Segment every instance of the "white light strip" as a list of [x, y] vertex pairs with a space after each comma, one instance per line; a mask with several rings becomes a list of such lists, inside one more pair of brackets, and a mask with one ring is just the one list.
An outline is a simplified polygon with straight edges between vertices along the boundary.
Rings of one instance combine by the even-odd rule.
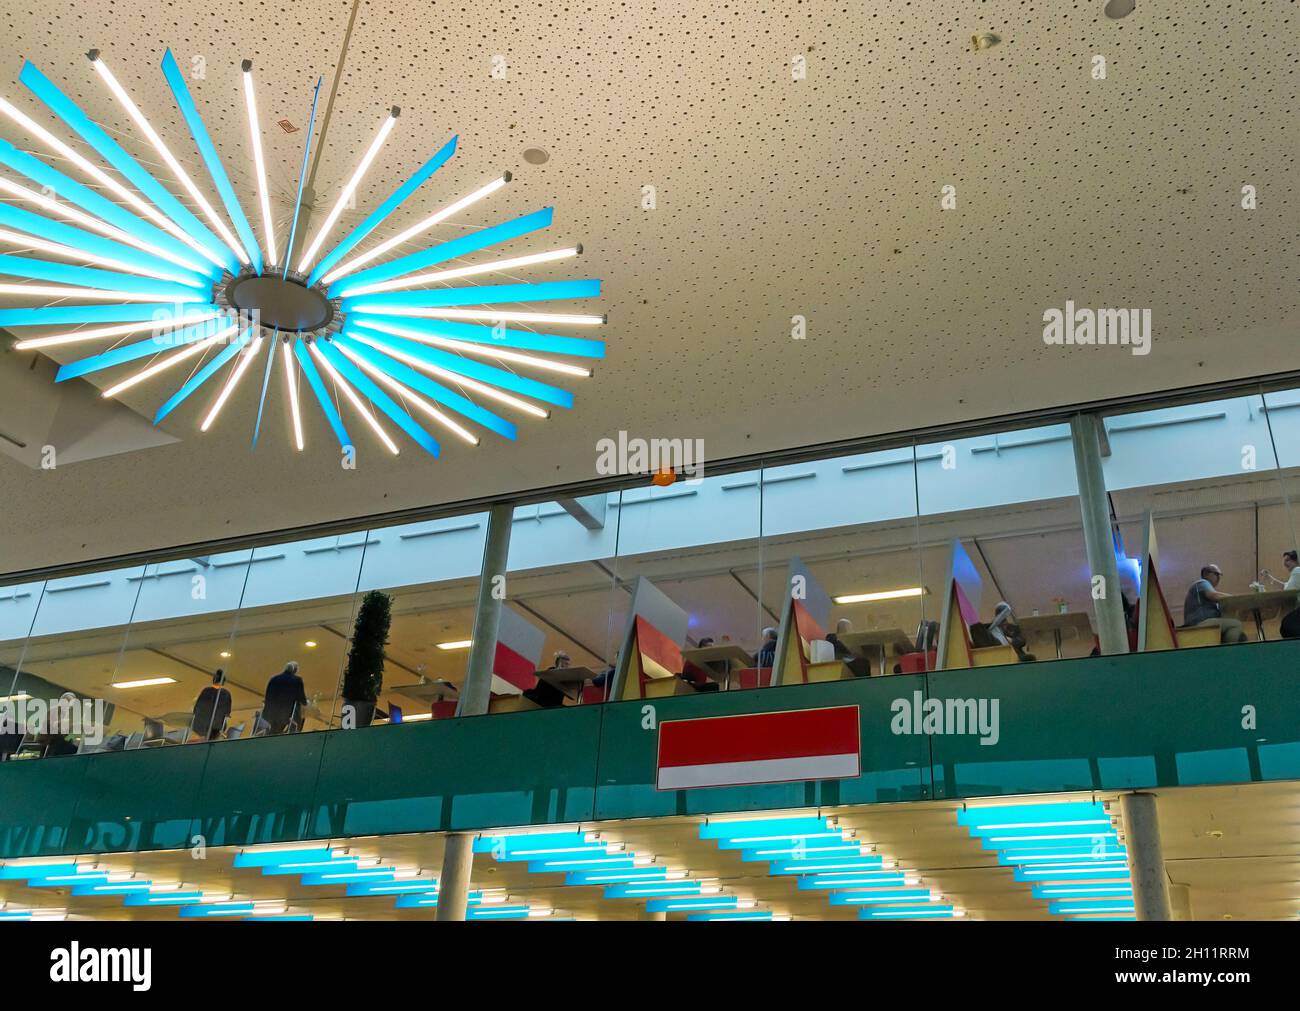
[[603, 325], [606, 317], [596, 315], [523, 312], [502, 310], [431, 307], [379, 306], [368, 307], [364, 306], [357, 311], [367, 314], [413, 317], [418, 318], [513, 322], [574, 325]]
[[515, 257], [483, 264], [453, 268], [422, 274], [408, 276], [351, 289], [345, 293], [349, 297], [379, 292], [412, 288], [425, 284], [446, 282], [454, 279], [486, 273], [509, 270], [558, 260], [578, 255], [581, 251], [581, 246]]
[[[14, 350], [31, 350], [109, 337], [114, 337], [152, 329], [159, 327], [159, 320], [144, 321], [73, 331], [20, 341], [14, 345]], [[217, 317], [218, 312], [213, 311], [191, 316], [184, 316], [172, 323], [170, 329], [182, 329]]]
[[[93, 216], [68, 203], [64, 203], [0, 176], [0, 189], [53, 213], [68, 218], [88, 230], [96, 232], [115, 241], [126, 244], [188, 270], [202, 274], [205, 268], [152, 245]], [[192, 281], [173, 278], [132, 265], [113, 260], [118, 269], [174, 280], [178, 283], [192, 284]], [[89, 254], [77, 252], [89, 259]], [[59, 247], [69, 249], [73, 247]]]
[[143, 276], [185, 284], [189, 283], [160, 272], [150, 271], [139, 266], [39, 238], [5, 229], [0, 229], [0, 239], [31, 250], [37, 250], [76, 261], [81, 264], [90, 263]]
[[256, 105], [254, 86], [250, 62], [243, 73], [243, 84], [252, 145], [266, 247], [267, 261], [272, 264], [276, 263], [277, 256], [269, 194], [269, 190]]
[[506, 404], [536, 417], [544, 419], [549, 418], [549, 412], [530, 403], [495, 388], [441, 368], [388, 346], [382, 342], [359, 333], [352, 333], [352, 338], [367, 344], [396, 359], [400, 360], [432, 375]]
[[386, 447], [395, 455], [399, 455], [399, 449], [386, 432], [372, 413], [361, 400], [359, 396], [313, 343], [308, 345], [312, 354], [333, 378], [338, 388], [342, 390], [354, 407], [362, 416]]
[[871, 592], [838, 596], [833, 598], [836, 604], [848, 604], [919, 597], [925, 595], [926, 591], [924, 587], [913, 587], [894, 590]]
[[[133, 292], [102, 289], [39, 284], [26, 284], [0, 283], [0, 294], [17, 295], [36, 295], [53, 298], [71, 297], [90, 299], [101, 299], [117, 302], [177, 302], [177, 297], [174, 293], [156, 292]], [[196, 290], [191, 298], [182, 300], [177, 304], [184, 304], [185, 301], [206, 302], [208, 297]]]
[[438, 211], [367, 252], [347, 261], [324, 276], [321, 282], [327, 285], [336, 279], [352, 272], [369, 262], [498, 190], [511, 180], [510, 174], [506, 173], [465, 197]]
[[301, 452], [304, 448], [304, 441], [296, 383], [296, 375], [289, 343], [286, 341], [281, 344], [289, 397], [296, 447]]
[[203, 350], [224, 339], [238, 330], [238, 325], [233, 325], [205, 339], [197, 341], [158, 361], [137, 373], [103, 391], [102, 397], [109, 398], [173, 366], [198, 354]]
[[126, 689], [155, 686], [176, 683], [176, 679], [166, 676], [141, 679], [110, 683], [110, 687], [118, 689]]
[[173, 174], [195, 201], [241, 264], [249, 265], [248, 256], [224, 222], [139, 109], [108, 68], [102, 58], [92, 55], [92, 65], [171, 170]]
[[338, 343], [337, 348], [358, 366], [401, 397], [472, 445], [479, 446], [479, 440], [474, 434], [457, 423], [413, 391], [342, 345]]
[[452, 350], [457, 352], [508, 361], [544, 370], [581, 378], [591, 378], [591, 369], [538, 357], [489, 345], [451, 339], [381, 323], [368, 321], [364, 325], [371, 329], [403, 337], [420, 343]]
[[145, 201], [134, 192], [93, 164], [69, 146], [36, 123], [5, 99], [0, 96], [0, 110], [97, 182], [111, 191], [150, 220], [196, 251], [213, 264], [224, 269], [222, 260], [170, 218]]
[[340, 193], [337, 201], [314, 238], [305, 251], [299, 263], [298, 272], [305, 274], [329, 231], [335, 223], [356, 190], [363, 176], [377, 155], [388, 135], [394, 127], [399, 110], [395, 106], [381, 126], [377, 135], [346, 185]]
[[200, 427], [201, 431], [206, 432], [211, 426], [229, 397], [258, 352], [263, 341], [263, 337], [259, 335], [246, 350], [238, 355], [239, 360], [230, 374], [224, 387]]

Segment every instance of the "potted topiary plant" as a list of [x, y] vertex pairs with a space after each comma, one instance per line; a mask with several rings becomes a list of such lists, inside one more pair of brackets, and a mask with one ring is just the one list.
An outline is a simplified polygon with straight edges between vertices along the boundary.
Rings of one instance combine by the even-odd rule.
[[373, 590], [366, 593], [358, 610], [350, 648], [342, 680], [342, 691], [345, 707], [352, 707], [354, 727], [365, 727], [370, 725], [382, 685], [384, 650], [387, 643], [391, 622], [391, 597], [380, 591]]

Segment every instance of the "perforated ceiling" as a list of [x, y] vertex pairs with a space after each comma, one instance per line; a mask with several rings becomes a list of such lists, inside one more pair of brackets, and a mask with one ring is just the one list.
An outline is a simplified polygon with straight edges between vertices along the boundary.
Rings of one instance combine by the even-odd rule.
[[[557, 220], [549, 235], [510, 247], [525, 252], [581, 240], [580, 273], [604, 278], [609, 358], [578, 388], [575, 410], [521, 426], [520, 442], [445, 447], [442, 461], [364, 454], [358, 472], [341, 472], [322, 417], [309, 416], [307, 453], [292, 453], [281, 427], [251, 452], [248, 442], [256, 401], [250, 385], [217, 432], [198, 435], [199, 403], [165, 423], [180, 443], [40, 473], [0, 456], [8, 525], [0, 542], [0, 571], [594, 477], [595, 440], [609, 434], [700, 437], [713, 458], [1291, 368], [1300, 315], [1298, 4], [1294, 1], [1142, 3], [1122, 22], [1104, 18], [1102, 0], [1066, 4], [916, 0], [903, 5], [800, 2], [379, 3], [362, 2], [317, 177], [317, 205], [329, 206], [392, 103], [402, 118], [344, 223], [356, 221], [455, 132], [460, 152], [391, 223], [394, 230], [508, 168], [516, 182], [434, 233], [437, 239], [553, 203]], [[157, 68], [164, 47], [205, 75], [188, 81], [251, 217], [252, 164], [239, 95], [239, 59], [254, 60], [280, 225], [289, 217], [313, 83], [324, 75], [323, 107], [351, 7], [343, 0], [292, 4], [49, 0], [4, 12], [0, 91], [36, 116], [38, 107], [15, 81], [27, 57], [152, 165], [82, 53], [97, 46], [174, 148], [199, 164]], [[1043, 310], [1076, 305], [1152, 309], [1153, 353], [1043, 345]], [[175, 382], [134, 389], [124, 400], [150, 417]], [[536, 145], [551, 154], [545, 165], [527, 164], [522, 151]], [[807, 339], [791, 339], [792, 316], [806, 317]], [[525, 280], [575, 275], [533, 267]], [[1256, 187], [1258, 207], [1243, 209], [1243, 186]], [[998, 36], [991, 49], [971, 46], [981, 31]], [[956, 210], [940, 208], [947, 185], [955, 186]], [[643, 208], [643, 186], [655, 187], [656, 208]], [[496, 54], [505, 57], [505, 78], [491, 75]]]

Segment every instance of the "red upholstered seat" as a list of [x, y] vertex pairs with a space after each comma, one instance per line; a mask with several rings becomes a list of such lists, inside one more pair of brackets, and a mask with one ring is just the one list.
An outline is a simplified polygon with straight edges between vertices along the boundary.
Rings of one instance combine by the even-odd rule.
[[455, 717], [457, 705], [456, 700], [444, 700], [432, 702], [431, 712], [434, 719], [443, 719]]
[[772, 667], [754, 667], [741, 669], [735, 672], [735, 685], [742, 689], [750, 689], [760, 687], [767, 687], [771, 685]]
[[582, 687], [581, 700], [583, 704], [598, 704], [605, 702], [605, 687], [591, 684], [587, 684]]
[[922, 673], [928, 670], [934, 670], [937, 664], [937, 651], [931, 651], [927, 653], [916, 652], [903, 654], [899, 659], [898, 663], [902, 673]]

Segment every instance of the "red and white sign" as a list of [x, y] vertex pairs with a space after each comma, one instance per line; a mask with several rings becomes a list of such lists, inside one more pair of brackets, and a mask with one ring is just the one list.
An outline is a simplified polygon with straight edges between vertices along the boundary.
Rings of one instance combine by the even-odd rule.
[[705, 787], [749, 785], [795, 781], [849, 778], [861, 775], [859, 713], [857, 705], [664, 722], [659, 727], [656, 789], [671, 790]]

